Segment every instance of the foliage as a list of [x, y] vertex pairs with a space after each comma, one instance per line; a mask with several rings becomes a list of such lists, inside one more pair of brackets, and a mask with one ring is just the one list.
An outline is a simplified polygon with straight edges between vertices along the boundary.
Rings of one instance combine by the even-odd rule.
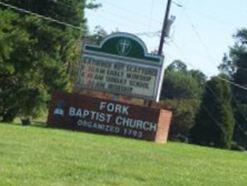
[[[16, 116], [27, 117], [35, 117], [39, 113], [40, 109], [44, 109], [52, 91], [56, 89], [68, 90], [70, 87], [69, 75], [68, 73], [70, 64], [76, 61], [79, 53], [77, 49], [79, 40], [83, 33], [77, 30], [44, 20], [31, 15], [13, 11], [5, 8], [0, 8], [0, 67], [0, 119], [7, 121], [13, 120]], [[47, 0], [38, 2], [33, 0], [25, 1], [10, 0], [6, 2], [18, 7], [22, 8], [69, 23], [76, 26], [86, 28], [84, 16], [85, 1], [78, 0], [72, 1], [63, 0], [59, 1], [55, 1]]]
[[199, 107], [204, 85], [206, 81], [206, 77], [201, 71], [197, 70], [188, 70], [186, 65], [180, 60], [176, 60], [168, 66], [165, 72], [164, 82], [163, 83], [161, 96], [162, 100], [162, 104], [169, 109], [173, 111], [172, 123], [169, 136], [170, 140], [188, 141], [189, 135], [190, 130], [194, 123], [195, 116]]
[[187, 66], [182, 62], [178, 60], [176, 60], [168, 66], [165, 72], [165, 75], [162, 88], [161, 97], [163, 99], [200, 99], [200, 97], [202, 93], [204, 84], [206, 80], [206, 76], [201, 72], [197, 70], [187, 70]]
[[[85, 27], [84, 10], [86, 5], [85, 0], [72, 0], [74, 1], [68, 0], [44, 0], [40, 1], [32, 0], [23, 1], [17, 0], [2, 0], [2, 1], [20, 8], [27, 10], [46, 16], [57, 19], [57, 20], [65, 22], [76, 26], [80, 26]], [[87, 4], [93, 4], [93, 1], [92, 1]], [[64, 28], [64, 26], [59, 26], [60, 28]], [[22, 16], [27, 16], [24, 14], [22, 14]]]
[[[196, 125], [192, 128], [191, 133], [192, 142], [203, 145], [214, 146], [224, 148], [230, 148], [232, 140], [234, 125], [235, 124], [231, 102], [232, 96], [230, 87], [228, 83], [222, 80], [217, 77], [213, 77], [210, 81], [207, 82], [202, 100], [198, 114], [196, 116]], [[224, 75], [221, 75], [221, 78], [228, 78]]]
[[182, 73], [183, 72], [169, 72], [165, 74], [164, 80], [162, 88], [162, 92], [161, 95], [162, 99], [193, 99], [200, 98], [202, 91], [201, 87], [199, 85], [196, 80], [191, 75]]
[[[241, 29], [234, 35], [235, 41], [235, 45], [230, 48], [229, 55], [224, 56], [223, 62], [220, 66], [220, 70], [226, 73], [234, 83], [239, 85], [243, 87], [247, 87], [247, 29]], [[234, 112], [236, 123], [234, 133], [234, 141], [239, 145], [247, 149], [247, 124], [246, 126], [247, 120], [247, 91], [244, 89], [237, 86], [232, 86], [233, 94], [234, 97], [233, 102]]]
[[199, 107], [200, 101], [196, 99], [189, 99], [179, 100], [175, 99], [171, 100], [167, 99], [161, 102], [164, 105], [171, 110], [173, 114], [169, 134], [169, 139], [175, 141], [179, 141], [188, 142], [191, 128], [194, 126], [195, 122], [195, 116], [197, 112]]
[[247, 124], [246, 126], [247, 120], [247, 104], [242, 104], [235, 102], [234, 109], [235, 118], [236, 124], [235, 126], [233, 140], [240, 146], [246, 149], [247, 149]]
[[91, 9], [93, 9], [98, 8], [102, 6], [101, 4], [94, 2], [97, 0], [88, 0], [86, 6], [86, 8]]
[[101, 27], [100, 26], [96, 26], [94, 30], [93, 34], [92, 34], [87, 38], [89, 43], [91, 44], [100, 45], [100, 44], [104, 38], [108, 35], [106, 31]]
[[[247, 87], [247, 29], [241, 29], [243, 30], [239, 30], [235, 36], [236, 42], [235, 46], [231, 48], [230, 53], [230, 54], [232, 61], [236, 67], [236, 71], [235, 72], [232, 76], [234, 83], [238, 84], [244, 87]], [[234, 135], [234, 140], [240, 145], [247, 149], [247, 125], [246, 127], [247, 119], [247, 91], [241, 88], [234, 86], [233, 89], [234, 96], [235, 98], [234, 103], [234, 108], [236, 121], [236, 125]]]
[[227, 55], [228, 54], [224, 54], [224, 56], [222, 60], [222, 63], [220, 64], [218, 68], [221, 72], [222, 73], [223, 73], [230, 77], [233, 75], [236, 69], [232, 62]]
[[[220, 70], [227, 71], [227, 73], [234, 82], [235, 83], [247, 88], [247, 36], [247, 29], [242, 29], [237, 32], [235, 36], [235, 44], [234, 46], [230, 48], [229, 57], [225, 55], [223, 61], [223, 63], [219, 66]], [[241, 88], [234, 86], [233, 87], [233, 92], [235, 97], [239, 103], [243, 104], [247, 104], [247, 96], [246, 91]]]
[[189, 71], [188, 70], [188, 74], [192, 74], [190, 75], [196, 80], [199, 85], [201, 89], [204, 89], [204, 86], [206, 82], [207, 77], [206, 76], [204, 73], [198, 70], [193, 70], [193, 69]]
[[[35, 79], [33, 73], [29, 73], [33, 70], [35, 64], [34, 59], [32, 53], [32, 46], [36, 42], [35, 39], [30, 38], [28, 34], [25, 29], [15, 26], [21, 22], [18, 14], [6, 10], [2, 11], [0, 9], [0, 16], [4, 18], [1, 19], [0, 30], [0, 42], [3, 46], [0, 51], [0, 69], [1, 75], [0, 82], [0, 101], [1, 105], [0, 114], [3, 120], [8, 121], [12, 121], [19, 111], [21, 107], [20, 101], [25, 99], [27, 97], [21, 93], [23, 92], [30, 93], [35, 91], [37, 92], [40, 90], [37, 83], [38, 79]], [[28, 103], [25, 103], [29, 106], [23, 106], [22, 108], [23, 114], [25, 109], [32, 109], [35, 102], [32, 102], [30, 98]], [[36, 97], [32, 97], [32, 99], [36, 100]], [[31, 102], [33, 104], [28, 104]]]
[[177, 60], [173, 61], [166, 69], [166, 72], [175, 72], [173, 71], [177, 72], [181, 72], [185, 73], [187, 72], [187, 68], [186, 64], [183, 64], [185, 63], [179, 60]]

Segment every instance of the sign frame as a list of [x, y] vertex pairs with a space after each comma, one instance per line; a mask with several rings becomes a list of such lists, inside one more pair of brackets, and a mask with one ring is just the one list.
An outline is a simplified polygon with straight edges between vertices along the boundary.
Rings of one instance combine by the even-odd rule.
[[[163, 81], [164, 73], [164, 57], [159, 55], [153, 54], [148, 53], [147, 48], [144, 42], [139, 38], [132, 34], [119, 32], [110, 35], [101, 42], [99, 46], [86, 44], [82, 48], [82, 54], [80, 58], [78, 74], [77, 81], [75, 87], [81, 89], [81, 88], [96, 91], [108, 92], [108, 93], [126, 96], [139, 98], [148, 100], [152, 100], [158, 102], [160, 98], [161, 90]], [[106, 89], [106, 88], [102, 89], [89, 87], [81, 85], [81, 70], [83, 62], [84, 57], [94, 58], [95, 59], [114, 64], [117, 63], [121, 64], [134, 65], [138, 67], [154, 69], [157, 70], [157, 75], [155, 78], [155, 83], [154, 87], [152, 91], [152, 95], [149, 96], [137, 94], [123, 94], [119, 92], [114, 92]], [[140, 46], [135, 47], [140, 50], [138, 54], [134, 53], [128, 55], [126, 51], [122, 50], [121, 51], [124, 55], [118, 55], [119, 50], [112, 52], [112, 48], [109, 44], [111, 41], [113, 44], [113, 40], [119, 39], [121, 41], [119, 38], [130, 40]], [[108, 44], [109, 50], [105, 46]]]

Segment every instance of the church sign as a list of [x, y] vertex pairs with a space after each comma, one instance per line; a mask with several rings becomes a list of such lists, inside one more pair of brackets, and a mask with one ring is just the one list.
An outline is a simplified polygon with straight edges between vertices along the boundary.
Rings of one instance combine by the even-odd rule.
[[163, 57], [156, 55], [147, 53], [147, 49], [142, 40], [132, 34], [122, 33], [115, 33], [103, 40], [99, 46], [87, 45], [84, 46], [80, 62], [78, 68], [78, 74], [75, 85], [75, 89], [77, 93], [67, 93], [58, 91], [54, 92], [50, 105], [49, 114], [47, 122], [49, 127], [60, 128], [104, 134], [121, 136], [158, 142], [163, 143], [167, 141], [172, 114], [170, 111], [157, 108], [153, 108], [126, 103], [127, 102], [114, 101], [110, 99], [105, 99], [82, 95], [83, 90], [91, 90], [99, 92], [107, 92], [116, 95], [141, 98], [148, 100], [159, 101], [162, 82], [164, 72]]
[[109, 36], [101, 42], [100, 46], [86, 45], [84, 47], [79, 66], [76, 87], [78, 89], [86, 89], [107, 92], [114, 94], [140, 98], [157, 101], [159, 100], [163, 76], [164, 71], [163, 62], [163, 57], [153, 54], [149, 54], [143, 41], [134, 35], [125, 33], [116, 33]]
[[53, 94], [49, 112], [48, 122], [48, 126], [58, 128], [72, 129], [73, 130], [115, 135], [138, 139], [142, 139], [162, 143], [166, 142], [170, 125], [171, 115], [170, 111], [163, 110], [145, 107], [97, 98], [76, 94], [65, 93], [57, 91]]

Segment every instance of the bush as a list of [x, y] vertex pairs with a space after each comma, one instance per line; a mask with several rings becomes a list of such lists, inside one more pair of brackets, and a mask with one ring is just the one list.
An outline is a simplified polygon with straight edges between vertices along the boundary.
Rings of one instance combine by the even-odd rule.
[[[231, 104], [231, 100], [232, 96], [230, 86], [227, 82], [223, 81], [216, 76], [206, 83], [206, 85], [203, 97], [198, 114], [196, 116], [196, 125], [192, 128], [191, 133], [192, 142], [198, 144], [218, 147], [223, 148], [231, 148], [231, 144], [232, 140], [235, 121]], [[223, 76], [224, 79], [228, 77]]]
[[195, 116], [197, 112], [199, 105], [199, 101], [195, 99], [175, 100], [167, 100], [169, 99], [162, 101], [162, 104], [167, 108], [171, 110], [172, 110], [173, 114], [169, 135], [169, 139], [175, 141], [189, 142], [188, 141], [189, 138], [191, 129], [194, 125], [195, 121]]

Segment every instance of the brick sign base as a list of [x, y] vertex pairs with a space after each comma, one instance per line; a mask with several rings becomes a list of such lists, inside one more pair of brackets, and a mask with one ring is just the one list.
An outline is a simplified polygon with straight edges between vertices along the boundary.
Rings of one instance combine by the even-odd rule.
[[49, 127], [61, 128], [82, 131], [122, 136], [132, 138], [154, 141], [158, 143], [165, 143], [167, 140], [172, 113], [170, 111], [151, 108], [111, 101], [77, 94], [71, 94], [57, 91], [53, 94], [49, 112], [48, 120], [47, 122]]

